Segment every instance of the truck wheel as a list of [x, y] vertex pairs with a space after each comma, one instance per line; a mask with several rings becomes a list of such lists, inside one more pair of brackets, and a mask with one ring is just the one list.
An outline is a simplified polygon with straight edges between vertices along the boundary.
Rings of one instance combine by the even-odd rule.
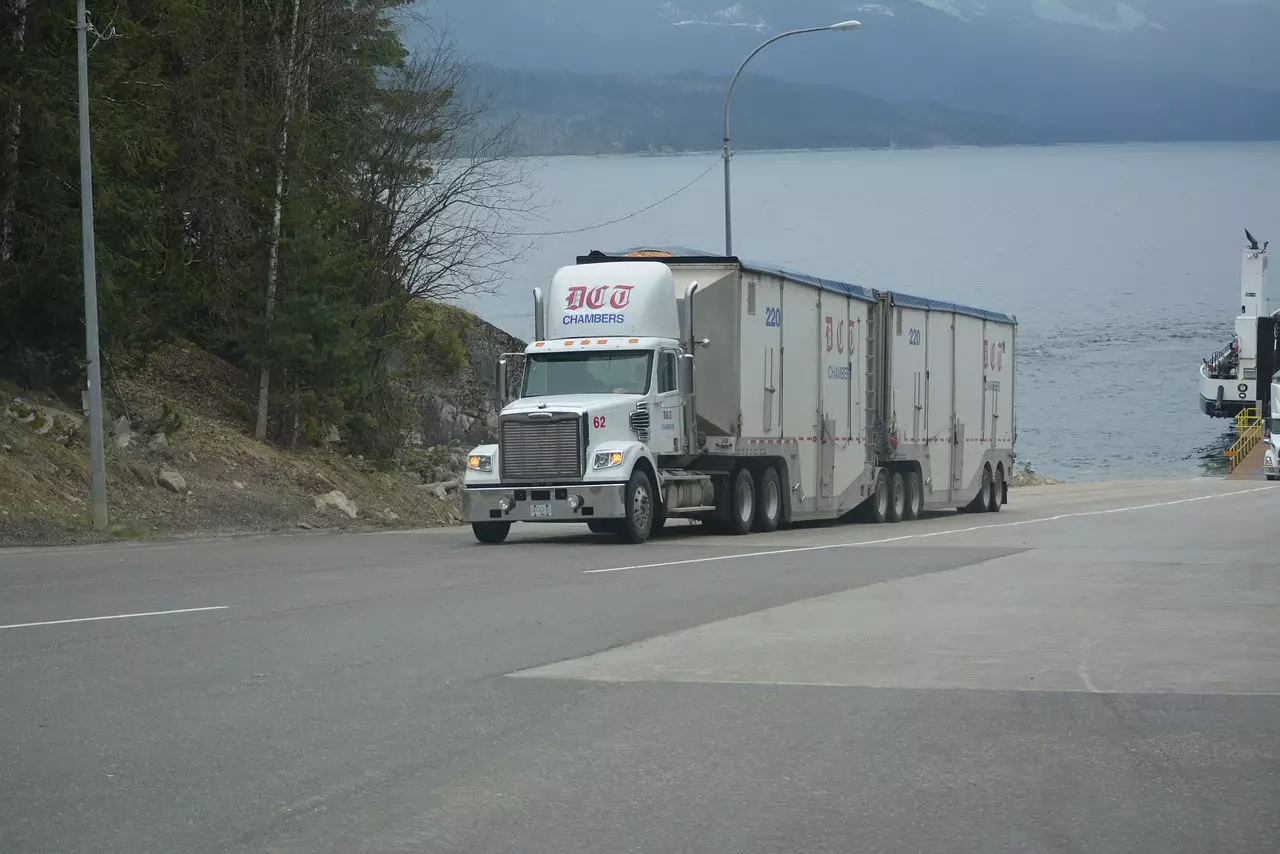
[[878, 524], [885, 522], [889, 516], [890, 490], [886, 470], [879, 470], [874, 481], [871, 495], [867, 501], [867, 517], [870, 522]]
[[906, 521], [912, 521], [918, 519], [922, 511], [923, 501], [922, 485], [920, 475], [914, 471], [909, 471], [903, 475], [905, 488], [906, 500], [904, 511], [902, 518]]
[[777, 530], [782, 515], [782, 505], [780, 480], [776, 469], [770, 466], [759, 471], [756, 483], [757, 504], [754, 529], [758, 532], [769, 533]]
[[989, 495], [991, 488], [991, 471], [989, 467], [984, 466], [979, 489], [977, 494], [974, 498], [964, 509], [966, 512], [977, 513], [986, 512], [988, 508]]
[[652, 530], [655, 506], [652, 482], [643, 470], [635, 470], [625, 488], [625, 510], [626, 516], [619, 528], [622, 541], [633, 544], [640, 544], [647, 541]]
[[734, 476], [729, 496], [729, 516], [730, 534], [743, 535], [750, 533], [755, 520], [756, 512], [755, 488], [751, 472], [745, 468], [738, 470]]
[[890, 474], [888, 479], [889, 485], [889, 494], [888, 511], [885, 522], [896, 523], [903, 520], [906, 510], [906, 490], [903, 475], [896, 471]]
[[1000, 512], [1002, 506], [1003, 488], [1003, 479], [1001, 470], [997, 467], [991, 480], [989, 495], [987, 502], [987, 512], [996, 513]]
[[473, 532], [479, 542], [485, 544], [502, 544], [509, 534], [512, 522], [472, 522]]

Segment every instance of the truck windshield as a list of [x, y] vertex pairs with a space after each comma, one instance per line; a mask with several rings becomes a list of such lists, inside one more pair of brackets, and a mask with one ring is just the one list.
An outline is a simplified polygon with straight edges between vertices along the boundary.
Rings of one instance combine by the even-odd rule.
[[530, 355], [526, 361], [522, 396], [527, 397], [568, 394], [626, 394], [643, 395], [648, 393], [652, 372], [653, 351], [580, 352], [566, 353], [539, 353]]

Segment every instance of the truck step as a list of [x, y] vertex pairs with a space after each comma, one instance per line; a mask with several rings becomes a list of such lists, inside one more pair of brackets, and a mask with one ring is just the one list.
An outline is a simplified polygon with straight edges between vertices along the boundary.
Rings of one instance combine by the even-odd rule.
[[704, 482], [710, 479], [710, 475], [703, 473], [699, 473], [677, 470], [670, 470], [662, 472], [662, 479], [664, 483], [675, 483]]

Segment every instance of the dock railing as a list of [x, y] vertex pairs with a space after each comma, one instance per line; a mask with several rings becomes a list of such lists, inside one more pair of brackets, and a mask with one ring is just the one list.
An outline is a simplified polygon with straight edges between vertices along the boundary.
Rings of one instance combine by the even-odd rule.
[[1250, 453], [1263, 438], [1263, 421], [1259, 414], [1257, 406], [1245, 408], [1235, 416], [1236, 440], [1225, 452], [1228, 462], [1229, 472], [1234, 471], [1236, 467], [1246, 459]]

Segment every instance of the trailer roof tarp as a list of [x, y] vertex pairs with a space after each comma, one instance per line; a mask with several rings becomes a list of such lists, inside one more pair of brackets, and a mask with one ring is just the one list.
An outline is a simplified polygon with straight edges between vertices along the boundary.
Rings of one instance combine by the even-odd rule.
[[[604, 252], [597, 250], [578, 258], [578, 263], [591, 263], [606, 260], [634, 260], [645, 257], [672, 263], [737, 263], [744, 271], [767, 275], [773, 275], [867, 302], [876, 302], [878, 290], [862, 286], [819, 277], [771, 264], [752, 261], [739, 257], [730, 257], [694, 248], [678, 246], [639, 246], [618, 251]], [[1016, 325], [1017, 321], [1015, 316], [956, 303], [913, 296], [894, 291], [884, 291], [891, 294], [893, 305], [930, 311], [950, 312], [991, 321]]]

